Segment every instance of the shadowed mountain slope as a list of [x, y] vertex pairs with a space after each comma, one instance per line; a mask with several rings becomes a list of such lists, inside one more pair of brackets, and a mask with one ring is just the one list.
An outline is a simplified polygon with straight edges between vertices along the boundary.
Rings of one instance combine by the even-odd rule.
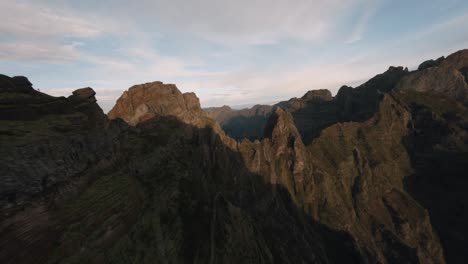
[[[355, 88], [344, 86], [340, 88], [336, 96], [332, 97], [331, 92], [327, 90], [316, 90], [308, 91], [305, 95], [300, 98], [291, 98], [290, 100], [281, 102], [272, 106], [257, 106], [249, 109], [233, 110], [226, 106], [219, 108], [213, 107], [205, 110], [215, 119], [218, 121], [227, 134], [237, 140], [241, 140], [245, 138], [252, 140], [263, 138], [263, 134], [268, 117], [276, 107], [280, 107], [292, 113], [295, 123], [305, 142], [309, 144], [311, 140], [319, 135], [321, 130], [329, 126], [338, 122], [361, 121], [369, 119], [375, 112], [385, 92], [392, 90], [401, 78], [408, 73], [407, 69], [403, 69], [403, 67], [390, 67], [387, 71], [374, 77], [367, 82]], [[257, 110], [261, 107], [262, 111]]]

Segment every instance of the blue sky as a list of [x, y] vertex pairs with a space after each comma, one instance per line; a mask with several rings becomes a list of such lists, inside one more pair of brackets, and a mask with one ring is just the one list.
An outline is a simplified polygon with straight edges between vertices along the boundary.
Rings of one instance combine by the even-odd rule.
[[386, 70], [390, 65], [414, 68], [422, 61], [448, 54], [460, 49], [468, 48], [468, 1], [460, 0], [406, 1], [392, 0], [330, 0], [326, 1], [304, 0], [276, 1], [272, 0], [228, 1], [215, 0], [127, 1], [120, 0], [82, 1], [51, 0], [43, 1], [0, 0], [0, 74], [27, 76], [36, 88], [54, 95], [69, 95], [74, 89], [89, 86], [97, 91], [98, 102], [107, 113], [121, 93], [132, 85], [152, 81], [176, 84], [182, 92], [195, 91], [200, 99], [203, 107], [260, 103], [270, 103], [301, 95], [311, 89], [330, 89], [334, 94], [342, 84], [357, 85], [371, 77]]

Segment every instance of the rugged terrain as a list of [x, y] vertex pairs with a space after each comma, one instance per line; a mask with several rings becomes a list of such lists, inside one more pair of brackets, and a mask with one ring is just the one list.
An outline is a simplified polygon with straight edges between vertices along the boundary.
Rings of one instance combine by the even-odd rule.
[[447, 57], [425, 62], [415, 72], [396, 66], [355, 88], [343, 86], [334, 98], [328, 90], [309, 91], [304, 96], [270, 106], [259, 106], [235, 112], [228, 107], [203, 111], [195, 94], [181, 92], [173, 85], [156, 82], [133, 86], [121, 96], [107, 116], [98, 107], [92, 88], [77, 89], [70, 97], [53, 97], [36, 91], [25, 77], [0, 76], [0, 263], [466, 263], [467, 212], [468, 126], [468, 50], [462, 50]]

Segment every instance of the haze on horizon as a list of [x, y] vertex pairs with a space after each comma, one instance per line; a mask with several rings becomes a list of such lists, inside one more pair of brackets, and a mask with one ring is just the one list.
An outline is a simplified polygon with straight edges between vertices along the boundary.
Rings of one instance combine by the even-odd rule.
[[219, 1], [213, 0], [191, 1], [126, 1], [118, 0], [88, 1], [55, 0], [17, 1], [0, 0], [0, 73], [10, 75], [23, 75], [29, 78], [37, 89], [55, 95], [69, 95], [74, 89], [89, 86], [96, 89], [98, 102], [107, 113], [123, 91], [135, 84], [156, 81], [176, 84], [182, 92], [193, 91], [199, 96], [203, 107], [275, 102], [297, 96], [313, 89], [330, 89], [334, 94], [341, 85], [356, 85], [385, 70], [391, 65], [414, 68], [422, 61], [435, 58], [468, 47], [468, 1], [458, 0], [405, 1], [377, 0], [338, 0], [320, 1], [308, 0], [286, 1]]

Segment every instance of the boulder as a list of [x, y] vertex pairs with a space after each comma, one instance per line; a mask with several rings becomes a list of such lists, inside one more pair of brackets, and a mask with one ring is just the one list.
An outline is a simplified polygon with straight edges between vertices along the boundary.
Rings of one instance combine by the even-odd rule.
[[73, 95], [74, 97], [82, 100], [86, 100], [94, 102], [96, 102], [96, 98], [95, 97], [96, 93], [92, 88], [89, 87], [78, 89], [72, 92]]

